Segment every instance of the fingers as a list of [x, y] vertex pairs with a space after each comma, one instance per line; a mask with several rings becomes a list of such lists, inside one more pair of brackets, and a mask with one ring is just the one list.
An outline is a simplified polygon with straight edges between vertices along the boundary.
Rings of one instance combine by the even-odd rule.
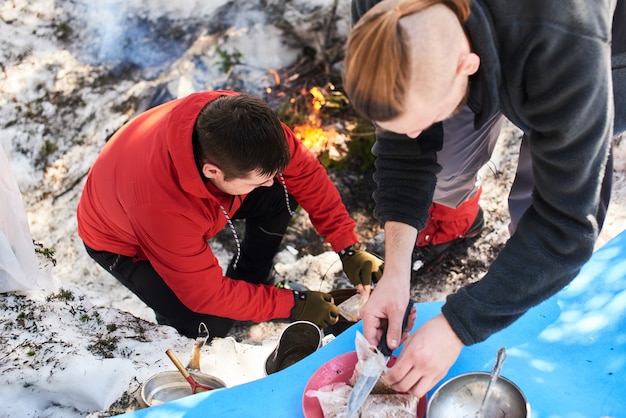
[[337, 323], [339, 319], [339, 311], [337, 307], [333, 304], [330, 304], [333, 306], [328, 306], [326, 310], [325, 314], [322, 318], [322, 326], [323, 328]]
[[387, 320], [383, 321], [376, 317], [368, 314], [361, 310], [360, 313], [363, 325], [363, 335], [372, 346], [377, 346], [382, 336], [383, 332], [386, 327], [386, 321]]
[[[398, 311], [398, 306], [395, 305], [390, 307], [387, 334], [387, 343], [388, 347], [392, 350], [396, 349], [399, 345], [405, 332], [402, 328], [406, 306], [402, 311]], [[411, 308], [412, 313], [414, 308]], [[407, 329], [408, 327], [408, 321], [407, 323]]]
[[396, 362], [382, 377], [383, 381], [397, 391], [401, 393], [410, 393], [418, 397], [422, 397], [432, 386], [430, 386], [431, 382], [433, 385], [437, 382], [432, 382], [432, 378], [430, 374], [429, 365], [421, 361], [422, 360], [419, 356], [413, 355], [415, 353], [406, 353], [403, 357], [402, 352]]
[[421, 397], [436, 385], [447, 373], [458, 357], [463, 345], [443, 316], [439, 314], [416, 330], [406, 341], [402, 351], [393, 366], [386, 373], [383, 380], [395, 390], [402, 392], [408, 392], [416, 396]]
[[[390, 280], [385, 283], [381, 282], [377, 285], [376, 290], [372, 290], [368, 299], [359, 312], [363, 325], [363, 334], [371, 345], [376, 346], [380, 343], [384, 330], [388, 333], [387, 324], [392, 322], [394, 317], [390, 312], [397, 303], [397, 294], [405, 292], [396, 290], [393, 286], [394, 281]], [[406, 306], [405, 304], [403, 308], [396, 307], [403, 310], [400, 314], [396, 314], [398, 323], [397, 325], [400, 329]], [[399, 329], [395, 338], [399, 342], [401, 332]], [[388, 341], [388, 346], [392, 349], [397, 348], [397, 341], [395, 346], [391, 347]]]
[[338, 322], [339, 318], [339, 308], [334, 304], [334, 300], [331, 294], [324, 294], [324, 300], [329, 304], [327, 321], [328, 325], [333, 325]]
[[339, 309], [334, 303], [332, 295], [324, 292], [308, 291], [302, 292], [294, 291], [294, 310], [292, 314], [292, 319], [299, 320], [305, 320], [310, 321], [321, 327], [325, 327], [337, 323], [339, 319]]
[[409, 333], [409, 331], [413, 329], [417, 316], [417, 308], [413, 307], [409, 316], [406, 327], [403, 331], [401, 341], [405, 341], [408, 337]]
[[372, 276], [372, 282], [376, 283], [377, 282], [379, 281], [383, 274], [383, 266], [381, 265], [376, 271], [372, 272], [371, 278]]
[[335, 309], [332, 309], [328, 311], [328, 316], [326, 320], [328, 326], [333, 325], [337, 323], [339, 319], [339, 312], [335, 305]]
[[374, 267], [371, 275], [372, 279], [372, 282], [375, 283], [379, 281], [383, 274], [384, 266], [384, 261], [380, 258], [374, 255], [376, 261], [373, 265]]
[[373, 274], [372, 269], [372, 263], [369, 261], [365, 261], [361, 266], [361, 268], [359, 272], [359, 276], [360, 280], [363, 285], [371, 286]]
[[366, 261], [362, 264], [361, 273], [362, 282], [365, 284], [369, 284], [378, 282], [382, 276], [383, 272], [383, 267], [384, 265], [382, 260], [369, 253], [363, 253], [368, 257], [368, 261]]
[[355, 287], [358, 293], [363, 297], [369, 297], [369, 296], [371, 292], [371, 285], [367, 285], [359, 284], [355, 286]]
[[365, 292], [361, 293], [362, 296], [368, 298], [371, 293], [371, 289], [372, 289], [371, 285], [367, 285], [365, 286], [364, 287], [364, 291]]
[[382, 270], [383, 260], [376, 256], [368, 252], [361, 250], [355, 250], [353, 253], [344, 254], [341, 258], [345, 273], [353, 284], [353, 285], [357, 286], [361, 283], [364, 287], [370, 285], [374, 282], [377, 282], [382, 276]]
[[431, 375], [425, 374], [416, 369], [411, 369], [399, 380], [395, 380], [390, 377], [390, 372], [387, 372], [382, 378], [383, 382], [391, 387], [399, 393], [409, 393], [419, 398], [425, 396], [428, 391], [434, 387], [443, 376], [436, 377], [436, 378]]

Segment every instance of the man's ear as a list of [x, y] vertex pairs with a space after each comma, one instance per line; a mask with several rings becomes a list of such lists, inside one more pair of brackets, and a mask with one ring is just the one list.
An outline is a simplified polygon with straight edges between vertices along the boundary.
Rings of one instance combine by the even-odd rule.
[[209, 179], [217, 178], [219, 176], [223, 176], [223, 174], [221, 170], [216, 165], [209, 163], [205, 163], [202, 167], [202, 172], [205, 177]]
[[474, 74], [478, 71], [480, 64], [480, 58], [476, 53], [468, 52], [470, 53], [463, 54], [460, 59], [457, 69], [457, 73], [461, 75], [469, 76]]

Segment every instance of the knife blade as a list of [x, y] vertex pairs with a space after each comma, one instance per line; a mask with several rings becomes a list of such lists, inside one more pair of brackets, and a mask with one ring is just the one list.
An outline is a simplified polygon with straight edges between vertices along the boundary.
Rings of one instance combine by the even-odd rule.
[[[352, 390], [348, 400], [347, 411], [348, 418], [353, 418], [359, 410], [378, 380], [384, 369], [382, 368], [372, 376], [362, 375], [360, 376]], [[393, 351], [388, 346], [386, 341], [387, 329], [385, 329], [377, 347], [384, 357], [384, 364], [386, 365]], [[403, 332], [406, 327], [411, 310], [414, 304], [415, 303], [410, 299], [404, 314], [402, 328]]]

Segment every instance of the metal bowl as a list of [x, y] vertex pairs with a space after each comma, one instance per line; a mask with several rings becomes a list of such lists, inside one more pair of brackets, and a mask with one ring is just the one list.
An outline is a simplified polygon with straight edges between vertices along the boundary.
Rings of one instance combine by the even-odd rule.
[[[426, 418], [473, 417], [477, 416], [490, 379], [490, 374], [483, 372], [473, 372], [457, 376], [443, 383], [433, 394], [428, 403]], [[530, 406], [524, 394], [514, 383], [503, 377], [499, 377], [494, 386], [491, 394], [483, 411], [483, 418], [530, 418]]]
[[[171, 401], [192, 395], [191, 387], [188, 381], [177, 371], [166, 371], [153, 376], [143, 383], [141, 389], [141, 401], [147, 406], [152, 406]], [[201, 384], [209, 386], [215, 389], [226, 387], [226, 384], [221, 380], [213, 376], [204, 373], [194, 372], [189, 372], [195, 381]]]

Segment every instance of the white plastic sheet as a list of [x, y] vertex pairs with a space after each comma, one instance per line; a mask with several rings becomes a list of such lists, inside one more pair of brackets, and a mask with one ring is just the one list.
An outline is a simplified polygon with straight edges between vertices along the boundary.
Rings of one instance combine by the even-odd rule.
[[40, 289], [50, 289], [52, 285], [52, 278], [46, 273], [39, 270], [39, 264], [35, 250], [21, 193], [14, 177], [7, 157], [3, 148], [0, 145], [0, 293], [15, 291], [22, 291]]

